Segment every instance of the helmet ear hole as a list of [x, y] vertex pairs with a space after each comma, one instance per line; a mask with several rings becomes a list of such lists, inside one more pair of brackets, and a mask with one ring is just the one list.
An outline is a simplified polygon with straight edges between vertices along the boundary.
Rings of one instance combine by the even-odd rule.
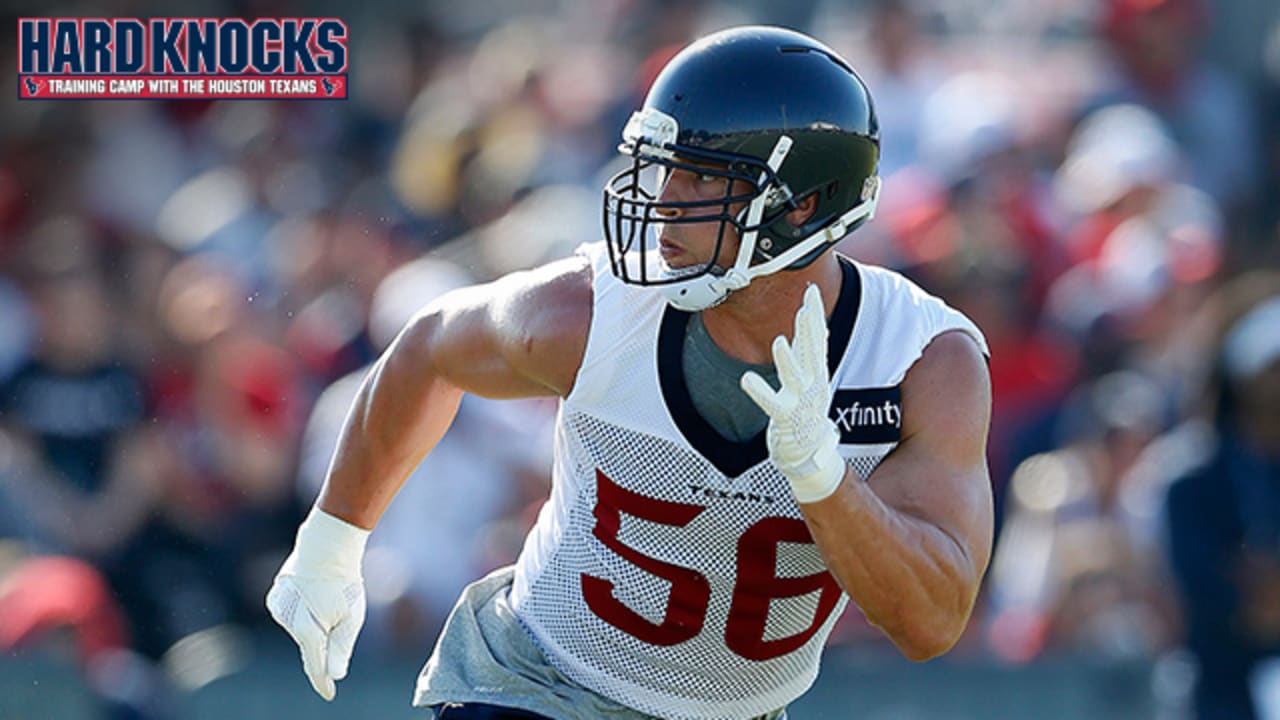
[[835, 181], [827, 185], [826, 190], [826, 198], [829, 200], [833, 199], [837, 194], [839, 190], [839, 181]]
[[795, 201], [795, 208], [786, 214], [784, 218], [787, 224], [796, 229], [796, 232], [810, 220], [816, 211], [818, 204], [819, 192], [815, 191], [808, 194], [800, 198]]

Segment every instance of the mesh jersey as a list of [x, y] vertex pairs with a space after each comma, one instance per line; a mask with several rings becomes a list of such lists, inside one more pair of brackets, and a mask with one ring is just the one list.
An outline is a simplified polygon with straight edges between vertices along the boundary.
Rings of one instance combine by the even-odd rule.
[[[668, 307], [658, 292], [622, 284], [612, 277], [601, 245], [583, 246], [594, 267], [594, 309], [586, 352], [571, 394], [563, 401], [557, 421], [553, 489], [517, 561], [510, 603], [538, 646], [559, 671], [588, 688], [625, 705], [672, 720], [752, 717], [782, 707], [806, 691], [817, 676], [821, 647], [848, 599], [827, 571], [784, 478], [768, 460], [764, 434], [739, 444], [720, 437], [694, 412], [679, 366], [686, 314]], [[832, 416], [841, 430], [841, 453], [864, 479], [896, 444], [902, 418], [897, 386], [933, 336], [950, 329], [965, 330], [984, 343], [973, 323], [893, 272], [842, 260], [846, 279], [831, 321]]]

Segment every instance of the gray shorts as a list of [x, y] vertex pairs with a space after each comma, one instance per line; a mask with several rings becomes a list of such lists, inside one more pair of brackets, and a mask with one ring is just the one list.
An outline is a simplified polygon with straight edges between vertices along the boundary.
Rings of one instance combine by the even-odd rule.
[[[532, 640], [508, 603], [509, 592], [514, 578], [514, 567], [506, 567], [498, 570], [467, 587], [452, 611], [433, 652], [419, 676], [413, 702], [415, 706], [433, 706], [451, 702], [472, 702], [518, 708], [559, 720], [661, 720], [617, 703], [583, 687], [559, 672], [547, 661]], [[755, 720], [786, 720], [785, 708]]]

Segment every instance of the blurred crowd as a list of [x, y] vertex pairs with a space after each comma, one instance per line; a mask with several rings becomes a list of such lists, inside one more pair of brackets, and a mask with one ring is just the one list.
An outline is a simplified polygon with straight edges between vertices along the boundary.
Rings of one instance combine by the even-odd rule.
[[[323, 477], [348, 405], [365, 370], [416, 309], [444, 291], [563, 256], [598, 236], [600, 186], [615, 162], [619, 131], [663, 61], [703, 31], [758, 21], [805, 29], [845, 54], [870, 85], [881, 121], [883, 194], [878, 218], [840, 245], [853, 258], [898, 269], [974, 318], [990, 342], [994, 400], [990, 460], [1000, 526], [990, 577], [968, 635], [952, 656], [1021, 664], [1056, 654], [1180, 664], [1187, 680], [1156, 685], [1171, 712], [1202, 719], [1256, 717], [1280, 692], [1280, 573], [1280, 10], [1263, 3], [1198, 0], [1057, 0], [1053, 2], [604, 0], [363, 3], [356, 9], [252, 0], [206, 3], [205, 14], [250, 17], [340, 14], [352, 30], [349, 102], [21, 102], [11, 86], [0, 119], [0, 651], [50, 647], [71, 654], [117, 717], [164, 717], [167, 697], [229, 672], [267, 626], [262, 597]], [[424, 656], [462, 585], [514, 557], [549, 484], [552, 402], [467, 399], [451, 432], [410, 481], [372, 536], [367, 564], [371, 617], [356, 652]], [[68, 2], [9, 15], [164, 16], [165, 4]], [[851, 613], [833, 642], [883, 643]]]

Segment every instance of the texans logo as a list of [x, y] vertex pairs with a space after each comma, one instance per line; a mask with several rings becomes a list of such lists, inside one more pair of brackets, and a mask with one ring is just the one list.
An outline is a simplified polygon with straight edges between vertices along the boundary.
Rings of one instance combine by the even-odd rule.
[[30, 97], [34, 97], [38, 96], [43, 87], [43, 82], [29, 77], [23, 78], [27, 91], [27, 95]]
[[321, 79], [326, 94], [331, 96], [343, 89], [343, 81], [339, 78], [335, 78], [331, 79], [326, 77]]

